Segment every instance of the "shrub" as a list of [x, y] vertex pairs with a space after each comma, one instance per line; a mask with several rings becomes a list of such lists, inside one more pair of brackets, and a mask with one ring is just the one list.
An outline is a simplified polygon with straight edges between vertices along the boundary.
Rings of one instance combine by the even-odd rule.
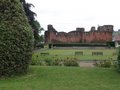
[[102, 65], [101, 63], [101, 67], [110, 68], [111, 66], [111, 62], [109, 61], [105, 61], [105, 63], [104, 61]]
[[79, 66], [79, 65], [76, 60], [64, 60], [64, 66]]
[[48, 58], [47, 57], [44, 61], [46, 65], [47, 66], [51, 66], [52, 64], [52, 60]]
[[113, 67], [116, 68], [118, 67], [118, 61], [114, 61], [113, 63]]
[[0, 0], [0, 76], [13, 76], [11, 75], [26, 73], [28, 69], [29, 63], [29, 62], [31, 59], [32, 53], [33, 39], [32, 30], [28, 23], [27, 16], [26, 18], [25, 13], [20, 2], [20, 0]]
[[62, 66], [63, 64], [63, 60], [55, 59], [56, 60], [52, 60], [52, 66]]
[[111, 61], [102, 61], [98, 62], [96, 60], [94, 65], [98, 67], [110, 68], [112, 65]]
[[42, 65], [41, 60], [33, 59], [30, 64], [33, 65]]

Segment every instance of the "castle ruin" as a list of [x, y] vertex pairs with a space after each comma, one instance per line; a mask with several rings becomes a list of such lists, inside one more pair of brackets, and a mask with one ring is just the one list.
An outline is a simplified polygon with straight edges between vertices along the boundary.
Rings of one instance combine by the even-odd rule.
[[48, 29], [49, 30], [45, 31], [45, 42], [46, 44], [53, 43], [105, 43], [111, 41], [112, 41], [112, 35], [113, 29], [113, 25], [109, 25], [99, 26], [97, 29], [96, 31], [95, 27], [91, 27], [91, 30], [86, 32], [84, 28], [76, 28], [76, 29], [75, 31], [67, 32], [69, 33], [64, 32], [60, 32], [56, 31], [54, 27], [52, 25], [48, 25]]

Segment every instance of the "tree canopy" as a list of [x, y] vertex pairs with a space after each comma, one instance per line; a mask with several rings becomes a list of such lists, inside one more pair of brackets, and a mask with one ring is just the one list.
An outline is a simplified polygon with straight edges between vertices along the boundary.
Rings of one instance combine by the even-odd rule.
[[40, 39], [39, 33], [43, 30], [44, 30], [41, 26], [39, 22], [36, 20], [35, 21], [35, 16], [36, 16], [38, 15], [29, 8], [34, 7], [34, 5], [30, 3], [28, 3], [24, 0], [20, 0], [20, 2], [21, 2], [26, 13], [27, 18], [28, 16], [29, 23], [31, 26], [33, 30], [34, 36], [34, 40], [35, 40], [34, 44], [35, 48]]

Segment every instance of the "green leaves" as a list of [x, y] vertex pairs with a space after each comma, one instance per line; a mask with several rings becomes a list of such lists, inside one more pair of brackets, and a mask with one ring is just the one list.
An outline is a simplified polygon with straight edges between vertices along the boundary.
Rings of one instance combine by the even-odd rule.
[[120, 73], [120, 48], [119, 46], [118, 56], [117, 61], [118, 59], [118, 70]]
[[25, 13], [19, 1], [20, 0], [0, 0], [0, 7], [3, 7], [4, 9], [5, 10], [0, 10], [0, 76], [13, 76], [11, 75], [26, 73], [30, 60], [31, 60], [33, 43], [33, 33], [31, 28], [28, 23], [28, 21], [25, 15]]

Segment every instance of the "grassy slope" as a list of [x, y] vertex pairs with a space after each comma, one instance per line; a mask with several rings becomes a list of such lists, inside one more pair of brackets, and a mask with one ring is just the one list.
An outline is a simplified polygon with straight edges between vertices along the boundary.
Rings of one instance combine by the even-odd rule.
[[[116, 49], [106, 49], [102, 50], [98, 49], [92, 50], [94, 49], [77, 50], [73, 49], [68, 50], [59, 49], [55, 49], [51, 50], [41, 51], [33, 54], [33, 59], [37, 60], [37, 59], [42, 60], [40, 59], [44, 59], [44, 56], [40, 56], [41, 54], [39, 53], [44, 52], [48, 52], [50, 55], [46, 57], [51, 58], [51, 56], [53, 56], [57, 55], [58, 57], [59, 59], [59, 57], [62, 58], [70, 57], [74, 57], [76, 50], [78, 53], [78, 51], [82, 51], [83, 52], [83, 56], [79, 55], [80, 56], [75, 56], [76, 57], [80, 60], [112, 60], [110, 59], [115, 60], [117, 59], [117, 55], [114, 55], [113, 57], [113, 53], [116, 53]], [[103, 52], [103, 56], [92, 56], [92, 52]], [[36, 54], [38, 57], [36, 58]]]
[[7, 79], [5, 80], [0, 80], [0, 90], [120, 90], [120, 81], [119, 83], [120, 78], [120, 74], [118, 74], [115, 70], [111, 69], [97, 68], [87, 68], [69, 67], [48, 67], [32, 66], [31, 69], [31, 73], [30, 71], [27, 75], [19, 77]]

